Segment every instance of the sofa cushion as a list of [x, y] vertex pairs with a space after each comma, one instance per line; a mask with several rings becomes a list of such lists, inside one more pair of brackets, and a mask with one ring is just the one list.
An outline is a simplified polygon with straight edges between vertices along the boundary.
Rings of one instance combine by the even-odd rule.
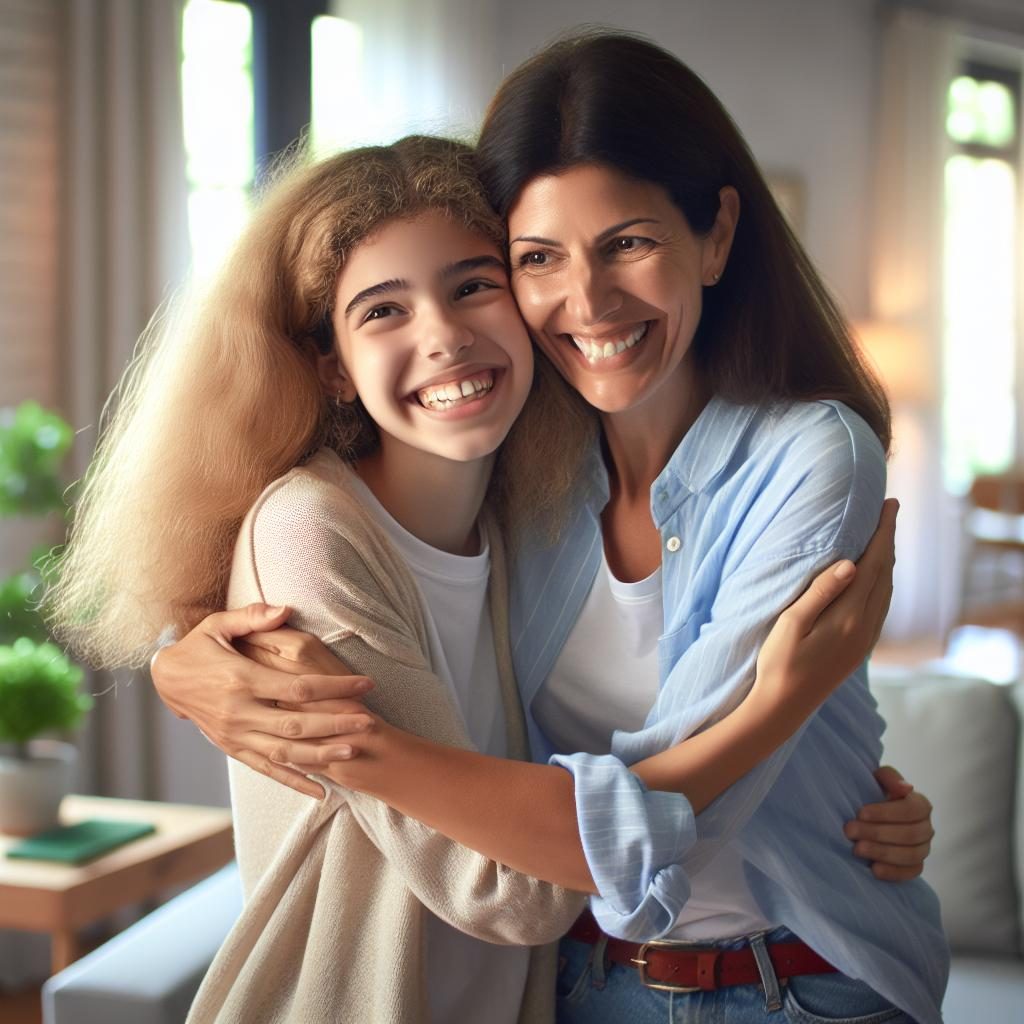
[[1014, 685], [1011, 690], [1011, 697], [1017, 712], [1020, 726], [1018, 737], [1018, 765], [1016, 779], [1014, 844], [1013, 851], [1020, 916], [1019, 924], [1022, 948], [1024, 945], [1024, 683]]
[[942, 1008], [944, 1024], [977, 1024], [982, 1021], [992, 1024], [1020, 1021], [1024, 1005], [1024, 960], [1018, 957], [972, 956], [953, 956], [949, 981]]
[[242, 892], [237, 866], [233, 863], [178, 896], [102, 946], [49, 979], [42, 988], [43, 1024], [182, 1024], [207, 969], [242, 909]]
[[873, 671], [871, 685], [888, 725], [884, 738], [886, 762], [896, 765], [934, 804], [933, 821], [937, 833], [923, 875], [940, 896], [944, 924], [952, 947], [957, 951], [1011, 952], [1020, 950], [1020, 909], [1012, 849], [1019, 720], [1010, 689], [981, 680], [923, 672]]

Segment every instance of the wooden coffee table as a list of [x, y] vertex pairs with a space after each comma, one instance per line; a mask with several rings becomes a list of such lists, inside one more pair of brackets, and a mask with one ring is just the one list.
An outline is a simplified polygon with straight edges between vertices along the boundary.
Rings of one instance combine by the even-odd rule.
[[77, 931], [127, 906], [157, 897], [167, 889], [202, 879], [234, 858], [231, 813], [228, 809], [70, 795], [61, 806], [61, 822], [69, 825], [88, 818], [136, 820], [155, 824], [156, 832], [129, 843], [80, 866], [6, 858], [3, 853], [19, 839], [0, 833], [0, 927], [50, 933], [52, 940], [52, 972], [58, 972], [82, 955]]

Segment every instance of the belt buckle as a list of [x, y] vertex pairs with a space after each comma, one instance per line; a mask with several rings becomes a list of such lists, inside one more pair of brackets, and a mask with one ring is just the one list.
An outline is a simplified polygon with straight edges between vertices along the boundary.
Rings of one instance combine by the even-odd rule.
[[[648, 961], [645, 959], [647, 952], [650, 948], [663, 948], [678, 947], [679, 943], [662, 940], [652, 940], [641, 945], [637, 957], [630, 957], [631, 962], [637, 967], [641, 983], [648, 989], [678, 993], [694, 993], [702, 990], [699, 986], [691, 987], [652, 981], [647, 974]], [[687, 950], [680, 950], [681, 953]]]

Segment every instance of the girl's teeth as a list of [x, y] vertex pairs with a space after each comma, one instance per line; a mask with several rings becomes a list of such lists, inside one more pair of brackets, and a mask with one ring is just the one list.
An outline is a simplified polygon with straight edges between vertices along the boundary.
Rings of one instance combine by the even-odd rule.
[[493, 373], [480, 378], [470, 378], [457, 382], [451, 382], [421, 390], [417, 394], [420, 404], [427, 408], [438, 410], [449, 409], [489, 392], [494, 384]]

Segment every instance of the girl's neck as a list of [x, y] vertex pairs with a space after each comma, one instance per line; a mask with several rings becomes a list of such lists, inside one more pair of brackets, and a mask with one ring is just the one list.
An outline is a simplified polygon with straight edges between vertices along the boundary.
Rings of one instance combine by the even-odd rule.
[[357, 463], [356, 471], [390, 515], [406, 530], [430, 546], [457, 555], [475, 555], [481, 550], [477, 522], [493, 467], [494, 456], [468, 462], [458, 462], [414, 450], [385, 438], [378, 449]]

